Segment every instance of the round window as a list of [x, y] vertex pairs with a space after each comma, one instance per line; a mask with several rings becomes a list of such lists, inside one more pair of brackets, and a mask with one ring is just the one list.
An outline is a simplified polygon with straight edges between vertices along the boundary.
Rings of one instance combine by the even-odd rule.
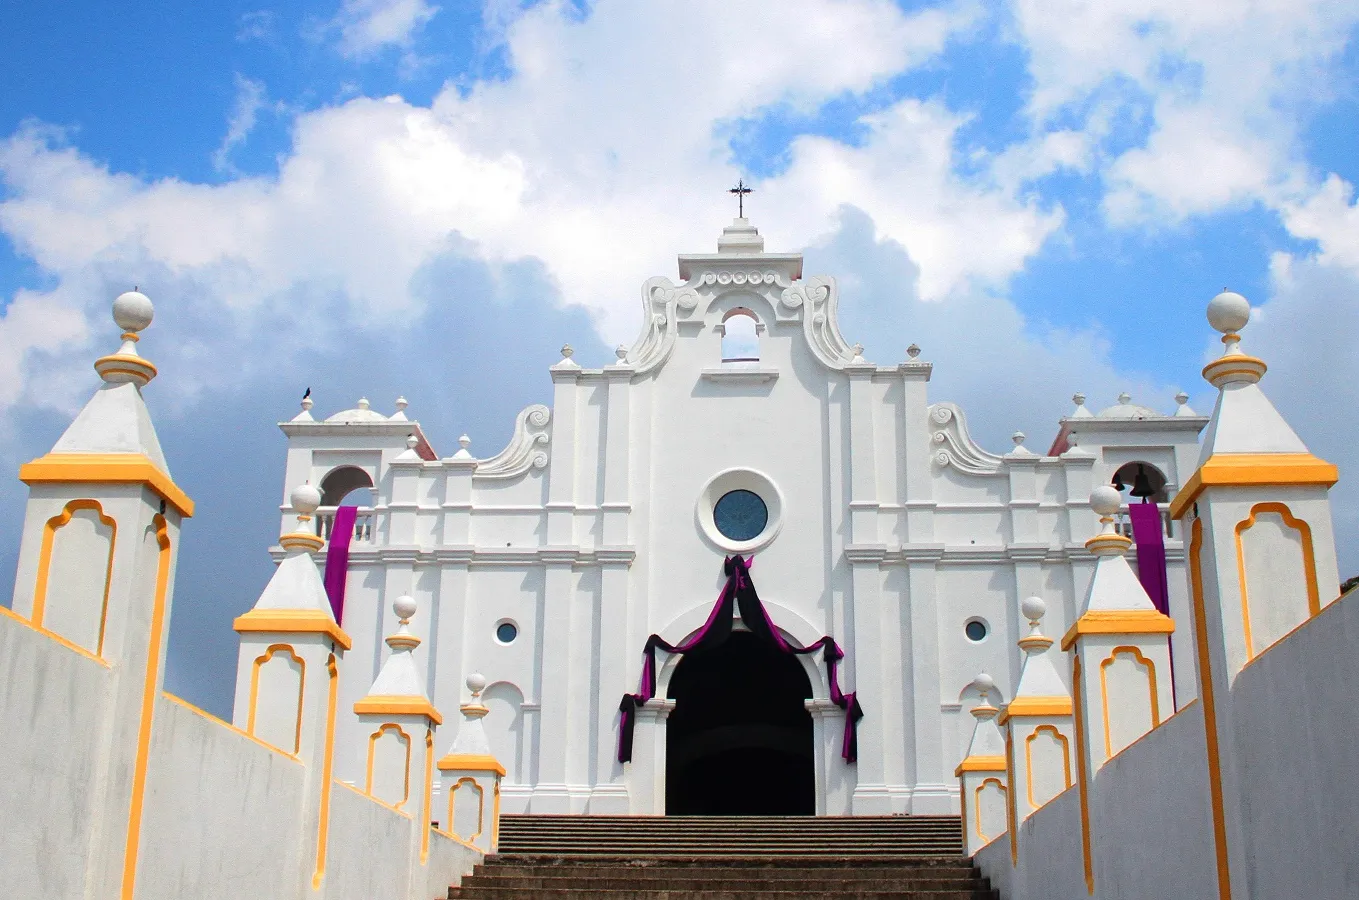
[[495, 634], [498, 641], [503, 644], [510, 644], [516, 639], [518, 632], [517, 626], [513, 622], [505, 621], [499, 624], [496, 628]]
[[967, 638], [973, 642], [982, 642], [986, 637], [989, 630], [985, 621], [979, 618], [975, 618], [968, 621], [965, 625], [965, 633]]
[[728, 491], [720, 497], [713, 508], [713, 521], [718, 531], [725, 537], [733, 541], [749, 541], [760, 535], [765, 529], [769, 519], [767, 506], [760, 496], [752, 491], [743, 489]]

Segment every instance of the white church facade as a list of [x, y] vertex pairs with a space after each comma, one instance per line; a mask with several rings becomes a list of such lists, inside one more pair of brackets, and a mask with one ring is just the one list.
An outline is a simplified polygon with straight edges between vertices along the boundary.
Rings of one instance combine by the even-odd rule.
[[[1008, 453], [990, 453], [974, 443], [961, 408], [929, 397], [931, 366], [913, 345], [905, 362], [876, 365], [838, 329], [835, 279], [804, 276], [802, 256], [767, 252], [755, 228], [740, 218], [722, 232], [717, 253], [679, 256], [679, 283], [659, 276], [642, 285], [642, 334], [603, 369], [582, 368], [567, 347], [551, 371], [552, 403], [523, 409], [506, 448], [479, 459], [464, 436], [456, 453], [440, 457], [405, 406], [385, 416], [365, 402], [322, 420], [308, 397], [299, 416], [280, 425], [288, 438], [282, 531], [295, 527], [289, 492], [306, 482], [319, 488], [330, 601], [353, 645], [339, 679], [338, 746], [360, 747], [364, 725], [349, 710], [369, 692], [388, 655], [395, 598], [410, 594], [418, 604], [410, 628], [425, 639], [411, 651], [436, 709], [457, 709], [470, 672], [485, 675], [486, 737], [506, 771], [500, 793], [505, 812], [604, 814], [795, 812], [823, 814], [957, 814], [960, 793], [954, 767], [968, 752], [978, 671], [993, 674], [992, 704], [1010, 700], [1020, 675], [1021, 599], [1045, 597], [1047, 632], [1062, 635], [1078, 616], [1098, 559], [1085, 542], [1100, 527], [1089, 500], [1093, 487], [1113, 481], [1132, 489], [1124, 504], [1155, 504], [1155, 541], [1137, 535], [1142, 581], [1159, 562], [1164, 613], [1188, 620], [1184, 542], [1166, 502], [1196, 470], [1204, 425], [1179, 396], [1175, 413], [1162, 414], [1129, 401], [1092, 414], [1079, 394], [1050, 448], [1028, 449], [1019, 433]], [[620, 701], [639, 689], [649, 636], [677, 647], [705, 635], [732, 555], [750, 561], [749, 578], [780, 641], [762, 640], [738, 619], [729, 638], [683, 654], [657, 652], [654, 697], [637, 705], [625, 739]], [[1173, 704], [1182, 708], [1199, 692], [1192, 664], [1174, 670]], [[365, 759], [358, 752], [336, 760], [336, 778], [360, 783]], [[832, 671], [863, 712], [848, 736], [844, 698], [833, 696]], [[844, 652], [836, 670], [822, 653], [793, 654], [827, 636]], [[1181, 628], [1170, 637], [1174, 659], [1193, 660], [1192, 634]]]

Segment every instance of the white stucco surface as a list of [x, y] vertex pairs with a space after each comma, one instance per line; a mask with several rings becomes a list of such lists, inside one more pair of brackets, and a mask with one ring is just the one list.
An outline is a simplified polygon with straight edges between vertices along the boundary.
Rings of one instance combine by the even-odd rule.
[[417, 895], [409, 890], [406, 862], [414, 821], [336, 782], [331, 789], [331, 819], [325, 889], [327, 900], [413, 900]]
[[86, 864], [97, 822], [92, 810], [96, 802], [92, 791], [104, 760], [99, 734], [109, 699], [110, 671], [0, 613], [0, 885], [9, 896], [64, 900], [84, 897]]
[[304, 767], [299, 762], [267, 748], [217, 722], [162, 696], [156, 703], [138, 875], [137, 900], [177, 900], [189, 897], [287, 897], [287, 882], [299, 869], [298, 811], [302, 802]]

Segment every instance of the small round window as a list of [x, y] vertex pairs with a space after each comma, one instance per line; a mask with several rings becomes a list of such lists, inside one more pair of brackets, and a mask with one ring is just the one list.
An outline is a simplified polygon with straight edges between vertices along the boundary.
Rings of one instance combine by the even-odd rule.
[[764, 531], [769, 519], [768, 509], [764, 501], [754, 492], [743, 489], [738, 489], [727, 492], [719, 498], [713, 509], [713, 522], [719, 532], [731, 541], [746, 541], [754, 539]]
[[979, 618], [975, 618], [968, 621], [965, 625], [965, 634], [968, 639], [973, 642], [981, 642], [987, 637], [989, 630], [985, 621]]
[[518, 632], [517, 626], [513, 622], [505, 621], [497, 625], [495, 633], [497, 641], [503, 644], [510, 644], [516, 639]]

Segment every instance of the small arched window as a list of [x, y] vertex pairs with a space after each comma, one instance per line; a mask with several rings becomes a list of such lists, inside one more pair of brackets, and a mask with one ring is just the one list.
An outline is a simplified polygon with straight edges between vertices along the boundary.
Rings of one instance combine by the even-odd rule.
[[749, 309], [742, 307], [736, 307], [726, 313], [721, 323], [722, 345], [722, 364], [745, 364], [758, 363], [760, 359], [759, 344], [759, 336], [763, 328], [755, 314]]
[[329, 472], [321, 481], [320, 489], [322, 494], [321, 507], [335, 507], [343, 505], [364, 506], [371, 506], [371, 491], [374, 486], [371, 477], [363, 469], [353, 466], [343, 466]]

